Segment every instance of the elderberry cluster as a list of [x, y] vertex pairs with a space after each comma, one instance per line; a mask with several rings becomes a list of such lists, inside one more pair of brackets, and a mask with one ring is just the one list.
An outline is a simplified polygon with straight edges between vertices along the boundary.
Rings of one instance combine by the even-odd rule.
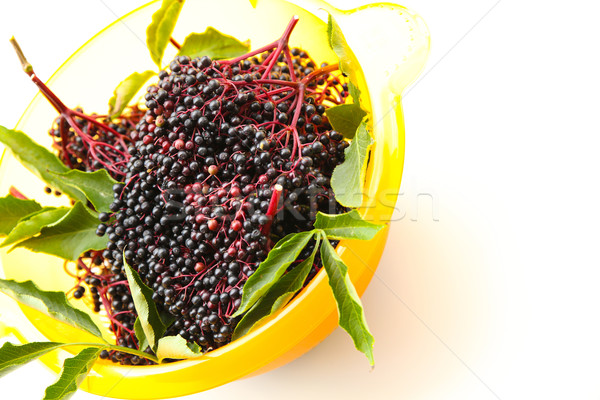
[[[130, 148], [124, 183], [115, 185], [111, 213], [101, 213], [97, 234], [108, 235], [108, 246], [102, 255], [110, 266], [111, 286], [108, 290], [111, 312], [132, 311], [121, 315], [133, 315], [133, 304], [126, 284], [123, 269], [124, 261], [134, 268], [154, 293], [153, 299], [161, 310], [177, 318], [167, 332], [198, 343], [205, 350], [217, 348], [229, 342], [237, 321], [230, 317], [240, 305], [243, 286], [275, 243], [287, 234], [311, 229], [317, 212], [339, 213], [345, 211], [334, 199], [330, 185], [331, 172], [343, 159], [347, 143], [338, 132], [333, 131], [325, 115], [327, 101], [343, 102], [348, 93], [339, 78], [328, 72], [320, 75], [314, 63], [303, 50], [292, 49], [292, 69], [282, 56], [273, 62], [271, 51], [245, 60], [230, 62], [199, 58], [177, 57], [166, 70], [160, 72], [158, 85], [149, 87], [145, 96], [147, 111], [131, 135], [135, 143]], [[135, 337], [129, 334], [134, 318], [123, 323], [127, 327], [119, 338], [121, 346], [136, 346]], [[314, 243], [305, 249], [298, 262], [311, 253]], [[298, 82], [305, 86], [303, 96], [298, 89]], [[317, 258], [311, 276], [319, 269]]]
[[[134, 325], [137, 315], [129, 288], [125, 283], [127, 277], [122, 273], [112, 273], [103, 256], [103, 251], [87, 251], [76, 261], [76, 271], [71, 272], [65, 267], [65, 272], [74, 277], [77, 282], [75, 286], [69, 293], [76, 299], [82, 299], [96, 312], [100, 312], [103, 307], [110, 323], [108, 328], [115, 334], [117, 345], [134, 349], [138, 349], [139, 345], [134, 333]], [[130, 354], [114, 351], [103, 351], [99, 356], [104, 359], [109, 359], [116, 363], [121, 363], [125, 365], [148, 365], [153, 363], [145, 358], [131, 356]]]
[[101, 169], [106, 169], [112, 177], [121, 181], [125, 175], [124, 168], [129, 157], [127, 153], [127, 146], [132, 143], [131, 134], [144, 114], [138, 107], [128, 107], [120, 117], [111, 120], [104, 116], [92, 115], [86, 115], [80, 107], [73, 110], [76, 114], [70, 122], [64, 115], [59, 115], [54, 121], [48, 133], [53, 139], [53, 147], [61, 161], [72, 169], [76, 169], [84, 171], [95, 171]]

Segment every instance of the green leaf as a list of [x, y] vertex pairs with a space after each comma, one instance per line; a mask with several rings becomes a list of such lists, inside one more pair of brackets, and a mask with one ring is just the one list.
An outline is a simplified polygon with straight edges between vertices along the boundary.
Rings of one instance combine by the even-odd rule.
[[321, 256], [323, 264], [328, 276], [329, 283], [336, 301], [339, 315], [339, 325], [349, 333], [357, 349], [365, 354], [369, 360], [370, 364], [374, 366], [373, 349], [374, 339], [368, 328], [360, 299], [347, 273], [348, 268], [337, 254], [335, 250], [323, 234], [323, 243], [321, 247]]
[[[149, 345], [148, 341], [142, 327], [140, 319], [136, 318], [134, 325], [134, 331], [135, 335], [138, 340], [140, 350], [144, 351]], [[159, 312], [161, 320], [165, 326], [165, 330], [169, 328], [176, 320], [177, 318], [173, 315], [165, 311], [161, 310]]]
[[101, 169], [93, 172], [86, 172], [78, 170], [71, 170], [66, 173], [54, 173], [63, 183], [81, 191], [92, 204], [98, 212], [110, 212], [109, 206], [113, 201], [113, 184], [119, 183], [111, 177], [105, 169]]
[[71, 199], [85, 201], [85, 195], [77, 189], [69, 185], [65, 184], [53, 174], [49, 172], [50, 170], [60, 173], [67, 173], [70, 169], [63, 164], [57, 156], [35, 142], [21, 131], [11, 130], [0, 125], [0, 141], [9, 148], [17, 160], [33, 173], [49, 185], [62, 192], [68, 195]]
[[349, 46], [344, 36], [340, 27], [329, 13], [328, 20], [327, 34], [330, 47], [335, 52], [339, 59], [340, 70], [349, 77], [350, 81], [355, 83], [358, 82], [357, 77], [357, 73], [361, 70], [360, 65], [355, 55]]
[[122, 81], [119, 84], [115, 89], [113, 95], [109, 100], [109, 117], [114, 118], [119, 117], [123, 111], [134, 97], [142, 88], [147, 81], [157, 73], [151, 70], [148, 70], [141, 73], [135, 72], [130, 75]]
[[53, 207], [45, 207], [45, 208], [21, 219], [0, 246], [3, 247], [20, 242], [37, 234], [45, 227], [51, 226], [57, 223], [66, 215], [70, 208], [66, 207], [61, 207], [57, 208]]
[[142, 327], [141, 321], [140, 321], [139, 317], [135, 319], [134, 328], [134, 332], [139, 344], [139, 350], [144, 351], [149, 345], [148, 341]]
[[68, 301], [64, 293], [57, 291], [44, 291], [38, 288], [32, 281], [18, 282], [11, 280], [6, 280], [0, 279], [0, 291], [17, 301], [25, 305], [35, 309], [55, 319], [88, 332], [100, 338], [102, 337], [101, 331], [93, 321], [89, 315], [72, 306]]
[[19, 199], [11, 195], [7, 195], [7, 196], [0, 198], [0, 236], [8, 235], [17, 224], [19, 220], [26, 216], [38, 211], [42, 208], [35, 200], [25, 200]]
[[79, 256], [86, 251], [91, 250], [98, 250], [105, 249], [108, 241], [108, 237], [98, 237], [95, 232], [99, 223], [97, 217], [92, 214], [81, 202], [77, 202], [63, 218], [53, 225], [42, 228], [39, 236], [32, 237], [17, 244], [15, 247], [24, 247], [36, 252], [40, 252], [57, 256], [69, 260], [76, 261]]
[[316, 220], [314, 224], [314, 228], [323, 230], [328, 238], [337, 240], [344, 239], [371, 240], [385, 225], [374, 224], [363, 220], [357, 210], [350, 210], [352, 211], [342, 214], [333, 215], [317, 212]]
[[360, 104], [360, 100], [361, 92], [359, 89], [353, 82], [349, 81], [348, 84], [348, 89], [350, 94], [353, 99], [354, 104]]
[[231, 36], [222, 33], [212, 27], [208, 27], [204, 33], [192, 33], [187, 36], [180, 49], [177, 55], [185, 55], [191, 58], [207, 56], [213, 59], [219, 59], [234, 58], [247, 53], [250, 48], [249, 42], [243, 43]]
[[160, 317], [164, 325], [167, 329], [177, 320], [177, 317], [164, 310], [159, 310]]
[[[148, 341], [142, 327], [140, 319], [136, 318], [134, 325], [134, 331], [135, 335], [138, 340], [140, 350], [145, 350], [149, 345]], [[163, 310], [159, 311], [161, 320], [166, 330], [173, 324], [177, 318], [173, 315]]]
[[264, 319], [284, 307], [302, 287], [314, 263], [314, 258], [320, 242], [320, 237], [317, 237], [317, 242], [310, 256], [281, 277], [269, 290], [243, 317], [238, 323], [232, 336], [233, 340], [245, 335]]
[[201, 356], [202, 354], [200, 347], [195, 342], [188, 343], [184, 338], [179, 335], [175, 336], [169, 336], [161, 338], [158, 342], [156, 353], [159, 360], [161, 362], [165, 359], [186, 359]]
[[152, 59], [159, 68], [162, 68], [162, 60], [164, 53], [174, 29], [181, 10], [184, 4], [184, 0], [163, 0], [160, 9], [155, 12], [152, 17], [152, 21], [146, 31], [146, 42]]
[[47, 388], [45, 392], [44, 400], [58, 400], [69, 399], [74, 395], [82, 381], [86, 377], [99, 355], [102, 349], [91, 347], [83, 350], [76, 356], [65, 360], [61, 374], [57, 382]]
[[284, 273], [290, 264], [296, 260], [299, 254], [313, 236], [314, 232], [308, 231], [288, 235], [279, 241], [269, 252], [267, 257], [250, 277], [244, 285], [241, 304], [238, 310], [233, 316], [238, 316], [245, 312], [261, 298], [277, 281]]
[[38, 215], [39, 214], [47, 212], [47, 211], [56, 209], [58, 207], [49, 206], [45, 206], [40, 209], [36, 211], [26, 215], [20, 219], [19, 219], [17, 224], [28, 220]]
[[335, 130], [343, 134], [346, 138], [350, 139], [354, 137], [357, 130], [362, 120], [367, 114], [364, 110], [361, 109], [359, 104], [344, 104], [328, 108], [326, 112], [327, 117], [334, 130]]
[[361, 123], [355, 137], [352, 141], [349, 147], [345, 148], [345, 158], [344, 162], [336, 167], [333, 172], [331, 180], [331, 184], [336, 200], [341, 204], [348, 207], [359, 207], [362, 203], [362, 195], [364, 183], [367, 157], [370, 147], [373, 142], [367, 130], [367, 123], [365, 118]]
[[166, 328], [161, 318], [155, 303], [152, 299], [153, 290], [144, 284], [138, 273], [129, 266], [124, 256], [123, 263], [135, 307], [142, 330], [151, 348], [156, 351], [159, 339], [164, 335]]
[[18, 368], [54, 350], [63, 346], [65, 344], [53, 342], [34, 342], [21, 345], [14, 345], [8, 342], [0, 348], [0, 377], [1, 377]]

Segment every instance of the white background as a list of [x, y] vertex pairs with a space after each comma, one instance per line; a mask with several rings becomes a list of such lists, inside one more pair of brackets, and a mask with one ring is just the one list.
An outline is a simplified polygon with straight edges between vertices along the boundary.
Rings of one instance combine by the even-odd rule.
[[[600, 361], [599, 182], [600, 30], [597, 1], [573, 1], [459, 0], [415, 0], [402, 3], [422, 15], [430, 28], [433, 47], [426, 71], [404, 99], [407, 138], [403, 194], [399, 206], [407, 215], [392, 225], [390, 239], [377, 273], [363, 298], [369, 322], [376, 338], [376, 369], [371, 373], [362, 355], [353, 350], [350, 340], [339, 329], [310, 353], [278, 370], [193, 396], [188, 399], [277, 399], [282, 398], [483, 400], [490, 399], [600, 399]], [[3, 1], [0, 6], [0, 124], [12, 127], [36, 91], [21, 70], [7, 41], [11, 34], [17, 36], [40, 77], [48, 77], [82, 43], [116, 18], [144, 3], [138, 0]], [[55, 377], [37, 362], [0, 379], [1, 399], [39, 399]], [[74, 399], [100, 399], [81, 392]]]

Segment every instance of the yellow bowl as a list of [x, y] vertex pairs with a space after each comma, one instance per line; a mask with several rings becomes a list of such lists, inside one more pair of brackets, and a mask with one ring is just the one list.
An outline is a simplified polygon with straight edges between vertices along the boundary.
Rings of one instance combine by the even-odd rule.
[[[174, 33], [175, 38], [182, 38], [190, 32], [201, 32], [209, 25], [243, 40], [248, 38], [257, 46], [271, 41], [280, 35], [292, 15], [299, 15], [300, 21], [292, 36], [291, 44], [308, 50], [317, 62], [337, 60], [325, 41], [326, 10], [332, 13], [342, 28], [363, 69], [366, 87], [362, 87], [367, 106], [372, 110], [375, 142], [368, 168], [364, 202], [361, 212], [366, 219], [383, 223], [390, 219], [400, 186], [404, 152], [404, 126], [400, 100], [402, 92], [420, 73], [429, 52], [429, 35], [421, 18], [403, 7], [388, 3], [378, 3], [346, 11], [338, 10], [319, 0], [260, 0], [254, 9], [248, 0], [221, 0], [216, 2], [190, 1], [186, 3]], [[132, 399], [155, 399], [176, 397], [207, 390], [243, 377], [264, 372], [289, 362], [309, 350], [330, 334], [337, 325], [337, 311], [324, 271], [321, 271], [290, 304], [263, 325], [246, 336], [197, 359], [156, 366], [126, 367], [99, 360], [81, 386], [82, 390], [101, 395], [110, 391], [110, 397]], [[106, 102], [116, 84], [132, 71], [141, 71], [154, 68], [144, 44], [145, 29], [159, 3], [153, 2], [136, 10], [109, 26], [85, 44], [62, 65], [48, 83], [67, 105], [82, 105], [87, 112], [106, 110]], [[63, 272], [62, 259], [17, 249], [9, 254], [0, 253], [6, 278], [20, 280], [33, 279], [42, 289], [67, 291], [74, 281]], [[336, 249], [349, 267], [350, 276], [359, 294], [364, 292], [376, 269], [387, 238], [387, 229], [370, 242], [342, 241]], [[87, 335], [23, 306], [24, 317], [5, 322], [15, 327], [10, 331], [23, 341], [48, 340], [62, 342], [89, 342]], [[66, 200], [44, 195], [42, 183], [7, 153], [0, 164], [0, 193], [6, 193], [10, 185], [14, 185], [26, 195], [48, 205], [56, 205]], [[17, 128], [27, 133], [40, 143], [50, 145], [47, 131], [56, 111], [38, 94], [23, 115]], [[42, 361], [57, 373], [69, 352], [61, 351], [43, 357]], [[99, 315], [90, 313], [98, 323], [106, 322]], [[89, 312], [83, 301], [75, 301], [77, 306]]]

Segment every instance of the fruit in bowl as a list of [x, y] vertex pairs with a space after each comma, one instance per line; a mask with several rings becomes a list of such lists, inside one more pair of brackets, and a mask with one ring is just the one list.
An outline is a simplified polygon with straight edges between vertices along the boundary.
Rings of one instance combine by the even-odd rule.
[[[201, 390], [238, 378], [269, 363], [269, 368], [307, 351], [332, 328], [337, 317], [328, 282], [339, 282], [336, 301], [352, 305], [354, 320], [340, 307], [340, 324], [352, 333], [358, 347], [371, 358], [372, 345], [355, 290], [362, 293], [380, 256], [385, 231], [366, 242], [347, 240], [372, 238], [389, 210], [375, 204], [372, 194], [398, 189], [400, 169], [389, 169], [401, 157], [396, 128], [381, 132], [373, 124], [385, 103], [384, 96], [395, 102], [399, 87], [384, 90], [364, 76], [333, 18], [328, 26], [312, 14], [282, 2], [260, 2], [256, 10], [240, 3], [240, 14], [227, 21], [206, 21], [219, 29], [205, 30], [205, 35], [220, 31], [257, 43], [273, 43], [249, 56], [226, 57], [225, 62], [179, 55], [149, 88], [140, 107], [147, 110], [134, 129], [120, 131], [102, 118], [66, 108], [65, 104], [82, 104], [85, 110], [101, 109], [95, 102], [102, 91], [89, 90], [94, 99], [65, 99], [58, 83], [51, 81], [52, 92], [37, 81], [61, 116], [53, 129], [55, 148], [67, 169], [78, 163], [80, 172], [28, 165], [76, 203], [73, 207], [45, 209], [43, 213], [67, 213], [17, 244], [35, 251], [44, 251], [76, 262], [72, 272], [82, 284], [74, 287], [72, 278], [63, 273], [61, 260], [19, 249], [2, 257], [6, 276], [17, 281], [33, 279], [45, 290], [60, 289], [77, 299], [72, 302], [84, 310], [86, 299], [103, 310], [84, 323], [85, 334], [26, 308], [23, 312], [48, 339], [59, 343], [99, 342], [88, 337], [97, 327], [110, 345], [94, 346], [80, 357], [102, 356], [82, 387], [93, 392], [112, 385], [126, 370], [112, 362], [137, 362], [184, 358], [188, 360], [140, 368], [113, 395], [136, 398], [175, 396]], [[283, 32], [286, 20], [297, 14], [278, 41], [265, 40], [246, 23], [241, 34], [235, 18], [266, 12], [279, 13]], [[83, 223], [97, 216], [91, 236], [86, 224], [86, 242], [50, 249], [45, 238], [63, 235], [72, 221]], [[294, 188], [328, 188], [330, 179], [333, 192], [322, 191], [321, 214], [293, 197]], [[94, 146], [85, 137], [99, 130], [124, 136], [133, 143]], [[146, 73], [138, 73], [117, 88], [112, 112], [122, 105]], [[295, 220], [275, 218], [288, 199], [304, 217], [303, 227]], [[42, 143], [42, 131], [26, 125], [43, 120], [43, 112], [36, 110], [34, 121], [25, 116], [19, 128]], [[65, 83], [77, 78], [77, 57], [63, 68]], [[173, 14], [178, 2], [164, 2], [154, 20]], [[23, 194], [16, 197], [38, 198], [35, 187], [13, 182]], [[302, 50], [293, 50], [286, 40], [295, 41], [320, 64], [308, 65]], [[32, 273], [38, 257], [48, 266], [43, 280]], [[195, 14], [189, 6], [204, 7], [190, 2], [179, 17], [178, 28], [186, 15], [219, 15], [205, 12]], [[292, 281], [295, 272], [300, 277], [294, 291], [286, 291], [285, 279]], [[130, 54], [138, 71], [153, 70], [138, 61], [140, 55]], [[146, 8], [128, 16], [149, 20], [150, 10]], [[162, 68], [159, 46], [151, 47], [152, 58]], [[247, 326], [232, 343], [226, 344], [245, 320]], [[375, 140], [366, 172], [364, 171], [372, 135]], [[81, 149], [97, 150], [87, 163]], [[164, 384], [162, 388], [141, 384], [150, 379]], [[71, 146], [70, 136], [82, 138], [79, 148]], [[46, 360], [56, 368], [62, 365], [48, 353]], [[6, 142], [18, 136], [16, 131], [5, 131]], [[2, 166], [13, 170], [14, 161], [7, 157]], [[360, 189], [366, 178], [366, 196], [361, 200]], [[17, 158], [24, 145], [11, 146]], [[321, 253], [326, 271], [320, 271], [318, 259]], [[130, 120], [131, 110], [125, 110], [120, 119]], [[341, 138], [339, 132], [355, 137], [348, 141]], [[26, 213], [21, 223], [37, 218]], [[348, 210], [362, 204], [362, 213]], [[338, 60], [347, 78], [337, 71]], [[121, 71], [116, 83], [130, 72]], [[12, 285], [13, 296], [23, 295]], [[119, 349], [110, 341], [115, 334]], [[351, 280], [344, 274], [347, 263]], [[359, 10], [365, 14], [379, 8]], [[61, 95], [60, 105], [52, 96]]]

